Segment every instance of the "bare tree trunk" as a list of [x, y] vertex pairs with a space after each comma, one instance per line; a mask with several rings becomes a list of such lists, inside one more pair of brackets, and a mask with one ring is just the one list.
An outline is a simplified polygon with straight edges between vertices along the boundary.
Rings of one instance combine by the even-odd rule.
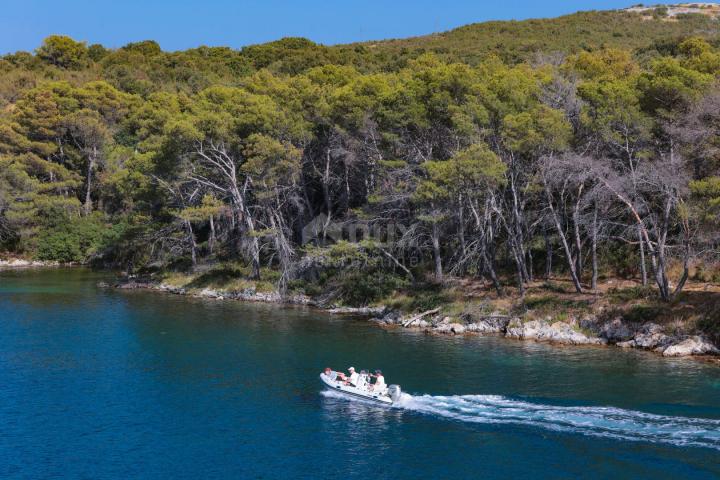
[[684, 240], [685, 246], [684, 244], [683, 267], [683, 272], [673, 293], [673, 299], [677, 298], [682, 291], [686, 282], [688, 278], [689, 272], [689, 267], [690, 249], [689, 238], [686, 237]]
[[546, 183], [545, 189], [548, 205], [551, 215], [565, 252], [568, 266], [574, 286], [578, 293], [582, 293], [582, 287], [576, 271], [576, 264], [572, 256], [569, 244], [553, 205], [552, 195], [551, 194], [549, 188]]
[[638, 227], [639, 246], [640, 252], [640, 264], [642, 284], [643, 286], [647, 286], [648, 282], [647, 270], [646, 266], [644, 242], [643, 236], [639, 226]]
[[438, 281], [442, 280], [443, 276], [442, 262], [440, 249], [439, 236], [439, 231], [438, 224], [435, 220], [432, 223], [432, 242], [434, 258], [435, 270], [435, 276]]
[[[460, 195], [458, 205], [458, 234], [461, 246], [462, 259], [466, 258], [467, 252], [467, 248], [465, 234], [465, 229], [464, 208], [462, 204], [462, 197]], [[461, 274], [465, 272], [464, 261], [461, 266]]]
[[494, 260], [492, 256], [488, 256], [484, 248], [482, 254], [483, 261], [484, 265], [484, 269], [486, 270], [490, 277], [494, 287], [499, 297], [503, 295], [502, 287], [497, 276], [494, 266]]
[[598, 237], [597, 219], [598, 215], [597, 206], [596, 206], [593, 213], [592, 234], [592, 244], [591, 248], [592, 260], [592, 269], [591, 288], [593, 292], [597, 292], [598, 269], [597, 252], [597, 235]]
[[86, 182], [86, 192], [84, 206], [84, 212], [86, 216], [90, 214], [92, 210], [91, 190], [92, 188], [92, 173], [95, 166], [97, 153], [97, 148], [93, 147], [92, 153], [90, 155], [88, 159], [87, 175]]
[[547, 230], [548, 229], [543, 225], [543, 233], [545, 244], [546, 253], [545, 272], [545, 277], [548, 281], [552, 276], [553, 250]]
[[252, 268], [252, 279], [260, 279], [260, 252], [259, 241], [255, 233], [254, 222], [246, 208], [245, 218], [248, 229], [248, 233], [250, 245], [250, 249]]
[[580, 217], [579, 213], [580, 203], [582, 196], [583, 185], [581, 184], [578, 190], [578, 197], [573, 210], [574, 239], [575, 244], [575, 248], [577, 252], [576, 261], [576, 269], [579, 280], [582, 276], [583, 267], [582, 246], [580, 228]]
[[188, 220], [184, 220], [185, 225], [189, 239], [191, 252], [191, 259], [193, 268], [197, 266], [197, 258], [196, 251], [197, 247], [191, 222]]
[[210, 237], [208, 242], [209, 246], [209, 250], [210, 254], [212, 254], [217, 240], [216, 238], [216, 234], [214, 221], [214, 217], [212, 214], [209, 216], [210, 232]]
[[532, 248], [531, 250], [530, 246], [527, 250], [527, 263], [526, 261], [527, 267], [528, 279], [529, 283], [534, 281], [533, 264]]
[[463, 257], [465, 257], [467, 250], [465, 235], [465, 225], [462, 205], [460, 204], [458, 214], [458, 233], [461, 245], [461, 249]]
[[524, 297], [525, 293], [523, 274], [521, 270], [520, 264], [516, 261], [517, 271], [518, 289], [521, 297]]
[[664, 301], [670, 300], [666, 270], [665, 251], [665, 242], [668, 231], [669, 216], [671, 212], [672, 204], [670, 197], [666, 201], [663, 215], [664, 218], [661, 226], [655, 225], [657, 242], [655, 247], [651, 241], [649, 233], [642, 220], [638, 211], [633, 205], [631, 201], [612, 187], [606, 180], [600, 177], [600, 181], [621, 201], [626, 205], [637, 224], [641, 239], [647, 246], [650, 254], [651, 264], [659, 291], [661, 299]]
[[322, 183], [323, 194], [327, 215], [323, 228], [322, 237], [325, 243], [327, 239], [327, 230], [330, 225], [332, 217], [332, 205], [329, 182], [330, 182], [330, 171], [331, 159], [330, 150], [328, 147], [326, 154], [326, 159], [324, 171], [322, 177], [323, 178]]
[[523, 247], [522, 215], [518, 193], [514, 174], [510, 174], [510, 183], [512, 198], [512, 210], [513, 218], [511, 226], [508, 230], [512, 232], [513, 240], [515, 251], [515, 257], [520, 273], [522, 281], [527, 282], [531, 281], [531, 277], [528, 271], [525, 259], [526, 253]]
[[278, 286], [281, 292], [285, 291], [290, 270], [291, 259], [293, 252], [292, 248], [286, 236], [282, 220], [279, 214], [275, 211], [270, 211], [268, 215], [271, 223], [271, 227], [275, 232], [274, 238], [275, 248], [277, 253], [282, 274]]

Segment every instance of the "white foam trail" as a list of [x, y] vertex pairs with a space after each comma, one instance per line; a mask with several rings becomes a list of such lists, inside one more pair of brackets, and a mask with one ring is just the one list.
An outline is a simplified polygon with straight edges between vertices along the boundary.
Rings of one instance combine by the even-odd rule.
[[[493, 395], [435, 396], [425, 395], [412, 395], [403, 393], [401, 399], [393, 406], [400, 409], [439, 416], [463, 422], [487, 424], [511, 424], [542, 428], [553, 431], [602, 437], [621, 440], [671, 444], [678, 446], [696, 446], [720, 450], [720, 420], [659, 415], [611, 407], [577, 406], [559, 406], [534, 403]], [[330, 391], [327, 396], [348, 399], [344, 395]]]
[[434, 396], [425, 395], [415, 396], [404, 394], [397, 407], [408, 410], [437, 415], [465, 422], [492, 424], [517, 424], [543, 428], [555, 431], [634, 441], [665, 443], [681, 446], [699, 446], [720, 450], [720, 420], [657, 415], [612, 407], [572, 406], [559, 406], [539, 404], [492, 395]]

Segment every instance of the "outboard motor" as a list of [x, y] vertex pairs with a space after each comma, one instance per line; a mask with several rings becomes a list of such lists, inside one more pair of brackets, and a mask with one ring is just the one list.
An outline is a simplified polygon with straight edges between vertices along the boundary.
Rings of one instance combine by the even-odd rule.
[[388, 394], [392, 400], [394, 402], [395, 402], [399, 401], [402, 392], [400, 386], [398, 385], [393, 384], [388, 387]]

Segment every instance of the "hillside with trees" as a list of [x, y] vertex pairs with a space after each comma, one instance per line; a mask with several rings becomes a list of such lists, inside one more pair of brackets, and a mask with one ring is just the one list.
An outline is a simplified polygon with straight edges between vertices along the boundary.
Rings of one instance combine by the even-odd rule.
[[[422, 291], [426, 300], [411, 299], [406, 307], [414, 311], [442, 301], [443, 287], [464, 280], [495, 298], [520, 297], [539, 285], [590, 298], [608, 278], [635, 282], [637, 295], [657, 298], [660, 305], [677, 305], [690, 282], [717, 285], [720, 232], [720, 55], [717, 18], [692, 14], [672, 19], [619, 11], [581, 13], [556, 19], [478, 24], [429, 37], [329, 47], [301, 39], [287, 39], [240, 49], [208, 47], [165, 53], [153, 40], [110, 49], [60, 36], [49, 36], [37, 50], [6, 55], [0, 59], [0, 244], [6, 254], [116, 268], [131, 272], [188, 275], [202, 285], [202, 277], [288, 292], [301, 292], [338, 304], [365, 305]], [[719, 334], [717, 308], [699, 320], [707, 332]]]

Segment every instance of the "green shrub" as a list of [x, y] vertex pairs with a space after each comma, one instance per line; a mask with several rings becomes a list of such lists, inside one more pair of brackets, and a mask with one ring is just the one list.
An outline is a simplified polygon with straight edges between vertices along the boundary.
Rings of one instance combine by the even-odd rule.
[[41, 260], [68, 262], [85, 262], [92, 256], [101, 251], [104, 247], [118, 237], [119, 233], [118, 228], [107, 224], [103, 215], [97, 213], [89, 216], [73, 218], [62, 218], [54, 219], [51, 225], [39, 233], [37, 247], [36, 257]]
[[80, 244], [80, 237], [73, 232], [65, 231], [49, 231], [40, 233], [37, 256], [40, 260], [44, 260], [64, 262], [79, 262], [83, 260], [84, 256]]
[[425, 311], [430, 310], [451, 302], [452, 300], [447, 292], [443, 290], [442, 286], [438, 284], [425, 284], [416, 287], [411, 293], [413, 297], [408, 307], [413, 311]]
[[405, 285], [405, 281], [401, 278], [393, 274], [380, 271], [377, 271], [372, 273], [358, 272], [349, 273], [343, 276], [341, 287], [341, 294], [342, 298], [348, 305], [357, 306], [363, 306], [384, 298]]

